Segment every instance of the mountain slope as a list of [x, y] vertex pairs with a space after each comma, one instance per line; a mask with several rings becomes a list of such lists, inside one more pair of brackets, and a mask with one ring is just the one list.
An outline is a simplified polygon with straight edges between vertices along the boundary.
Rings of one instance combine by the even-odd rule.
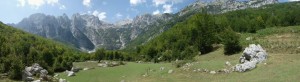
[[34, 63], [38, 63], [44, 68], [48, 70], [49, 74], [53, 74], [55, 70], [56, 71], [63, 71], [71, 68], [72, 66], [72, 62], [80, 59], [75, 57], [85, 57], [82, 53], [72, 48], [66, 46], [60, 43], [37, 36], [28, 33], [12, 27], [6, 25], [0, 22], [0, 73], [8, 73], [9, 78], [14, 79], [20, 80], [22, 77], [22, 70], [26, 67], [24, 66], [29, 66], [33, 64]]
[[188, 59], [192, 58], [196, 55], [205, 54], [212, 51], [216, 48], [215, 44], [223, 44], [227, 41], [225, 40], [234, 41], [235, 39], [223, 37], [229, 34], [225, 31], [232, 29], [237, 32], [243, 33], [244, 32], [250, 33], [254, 33], [258, 30], [271, 27], [276, 27], [287, 26], [300, 25], [299, 15], [300, 13], [298, 10], [300, 7], [299, 2], [292, 2], [290, 3], [285, 3], [269, 5], [264, 6], [257, 8], [251, 8], [243, 10], [234, 11], [226, 13], [220, 14], [213, 14], [201, 13], [194, 15], [188, 19], [183, 22], [177, 24], [168, 30], [157, 37], [153, 39], [146, 44], [137, 48], [137, 53], [141, 55], [148, 61], [156, 60], [169, 61], [179, 59]]

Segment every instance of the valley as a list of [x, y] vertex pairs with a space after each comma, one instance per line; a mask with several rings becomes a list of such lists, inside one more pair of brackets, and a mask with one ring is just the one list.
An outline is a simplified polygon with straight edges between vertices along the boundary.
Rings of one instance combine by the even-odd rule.
[[[129, 0], [126, 12], [133, 11], [126, 18], [124, 13], [117, 12], [114, 17], [110, 14], [98, 10], [92, 11], [100, 5], [105, 6], [100, 8], [107, 8], [114, 11], [114, 7], [121, 7], [123, 6], [105, 7], [110, 5], [106, 2], [99, 3], [93, 0], [84, 1], [82, 3], [83, 9], [78, 8], [75, 13], [64, 13], [61, 15], [56, 15], [48, 14], [44, 12], [31, 14], [30, 16], [25, 16], [20, 22], [14, 23], [4, 23], [0, 22], [0, 82], [17, 82], [21, 81], [32, 82], [130, 82], [221, 82], [294, 82], [299, 81], [300, 71], [296, 70], [300, 68], [300, 27], [300, 1], [260, 0], [248, 0], [244, 1], [236, 0], [213, 0], [204, 1], [198, 0], [185, 2], [178, 0], [161, 0], [166, 2], [160, 2], [156, 0], [151, 0], [152, 2], [141, 0]], [[61, 6], [61, 11], [55, 11], [60, 13], [64, 6], [69, 6], [58, 0], [56, 3], [46, 0], [40, 0], [45, 2], [41, 7], [31, 8], [37, 10], [43, 10], [57, 6]], [[18, 8], [25, 8], [26, 5], [31, 6], [30, 0], [25, 0], [26, 3], [17, 5]], [[152, 14], [145, 12], [149, 7], [155, 10]], [[144, 8], [143, 13], [138, 13], [139, 8]], [[84, 10], [88, 12], [78, 12], [77, 10]]]

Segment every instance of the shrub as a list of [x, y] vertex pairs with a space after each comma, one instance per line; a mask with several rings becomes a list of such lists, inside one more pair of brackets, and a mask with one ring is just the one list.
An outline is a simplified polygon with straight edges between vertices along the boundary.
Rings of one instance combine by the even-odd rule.
[[20, 80], [22, 79], [21, 75], [22, 77], [22, 71], [24, 68], [24, 63], [23, 65], [22, 61], [18, 60], [18, 57], [14, 55], [13, 54], [14, 58], [11, 59], [11, 64], [9, 72], [8, 71], [9, 76], [7, 76], [11, 79]]
[[224, 53], [225, 55], [229, 55], [237, 53], [241, 51], [242, 49], [242, 48], [239, 41], [240, 36], [235, 32], [231, 29], [229, 29], [231, 28], [227, 29], [221, 34], [223, 34], [222, 41], [224, 45]]

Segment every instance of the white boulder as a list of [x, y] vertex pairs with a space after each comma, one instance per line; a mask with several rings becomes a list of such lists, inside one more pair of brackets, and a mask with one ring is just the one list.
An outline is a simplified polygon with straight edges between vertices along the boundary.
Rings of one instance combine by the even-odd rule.
[[100, 63], [96, 66], [103, 67], [108, 67], [108, 65], [104, 63]]
[[216, 71], [210, 71], [210, 74], [216, 74]]
[[161, 71], [165, 69], [165, 67], [160, 67], [160, 69]]
[[265, 60], [267, 59], [267, 54], [265, 50], [258, 44], [259, 45], [251, 44], [250, 43], [249, 47], [245, 48], [244, 52], [243, 50], [243, 54], [240, 58], [240, 63], [242, 64], [238, 64], [233, 67], [234, 69], [234, 71], [242, 72], [246, 72], [245, 71], [254, 69], [256, 66], [256, 64], [260, 63]]
[[66, 70], [66, 73], [68, 77], [75, 76], [75, 72]]
[[173, 73], [173, 70], [172, 69], [168, 71], [169, 74]]
[[61, 78], [60, 77], [59, 82], [67, 82], [66, 79], [63, 79]]
[[227, 66], [231, 66], [231, 63], [228, 61], [226, 61], [225, 65]]

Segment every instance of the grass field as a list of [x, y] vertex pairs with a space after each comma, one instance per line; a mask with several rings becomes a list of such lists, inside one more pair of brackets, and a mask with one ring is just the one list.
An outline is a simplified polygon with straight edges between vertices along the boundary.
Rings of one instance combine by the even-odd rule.
[[[239, 73], [235, 72], [228, 74], [212, 74], [201, 72], [185, 71], [180, 68], [176, 68], [170, 63], [161, 63], [157, 64], [151, 63], [141, 63], [127, 62], [126, 65], [109, 68], [102, 68], [96, 67], [97, 63], [85, 62], [80, 62], [74, 63], [75, 66], [80, 67], [94, 67], [96, 68], [91, 70], [85, 71], [80, 71], [76, 76], [72, 77], [66, 77], [65, 73], [60, 73], [60, 77], [64, 78], [71, 82], [119, 82], [124, 79], [127, 82], [296, 82], [300, 80], [300, 52], [300, 26], [290, 26], [292, 27], [276, 28], [269, 28], [261, 30], [254, 34], [241, 34], [241, 42], [244, 47], [252, 43], [261, 44], [267, 51], [269, 55], [267, 61], [263, 62], [267, 64], [258, 64], [257, 68], [253, 70], [243, 73]], [[241, 55], [241, 53], [229, 56], [224, 56], [222, 47], [220, 49], [205, 55], [195, 57], [195, 61], [194, 65], [190, 67], [191, 70], [201, 68], [201, 69], [216, 70], [221, 69], [225, 67], [224, 62], [229, 61], [233, 65], [237, 64], [238, 60]], [[167, 73], [169, 69], [175, 70], [172, 74]], [[253, 38], [250, 41], [245, 39], [249, 37]], [[165, 70], [160, 70], [160, 67], [165, 67]], [[146, 73], [149, 75], [145, 77], [143, 75]]]
[[[251, 81], [260, 82], [294, 82], [299, 81], [300, 71], [298, 70], [300, 67], [300, 59], [299, 61], [300, 55], [298, 54], [274, 54], [269, 54], [269, 59], [266, 61], [267, 65], [259, 64], [257, 68], [251, 71], [243, 73], [236, 73], [236, 72], [228, 74], [212, 74], [200, 72], [184, 71], [179, 68], [175, 68], [170, 63], [152, 64], [154, 63], [144, 64], [134, 63], [130, 62], [123, 66], [114, 67], [110, 68], [96, 68], [91, 70], [85, 71], [80, 71], [76, 76], [72, 77], [66, 77], [65, 73], [60, 74], [62, 78], [66, 78], [69, 82], [119, 82], [124, 79], [127, 82], [186, 82], [184, 81], [191, 82], [232, 82], [247, 82]], [[197, 57], [200, 63], [194, 65], [190, 69], [197, 68], [206, 68], [210, 70], [221, 69], [219, 68], [224, 68], [224, 62], [227, 61], [235, 62], [236, 64], [238, 58], [238, 54], [231, 56], [225, 56], [221, 54], [207, 54], [209, 55], [201, 56]], [[153, 69], [154, 71], [148, 73], [149, 76], [144, 77], [141, 75], [146, 74], [148, 69]], [[176, 71], [171, 74], [167, 73], [168, 69], [172, 69]], [[75, 65], [82, 66], [87, 65], [87, 63], [78, 63]], [[160, 67], [166, 67], [164, 71], [159, 70]]]

